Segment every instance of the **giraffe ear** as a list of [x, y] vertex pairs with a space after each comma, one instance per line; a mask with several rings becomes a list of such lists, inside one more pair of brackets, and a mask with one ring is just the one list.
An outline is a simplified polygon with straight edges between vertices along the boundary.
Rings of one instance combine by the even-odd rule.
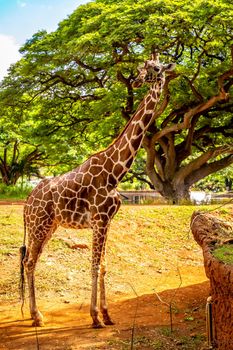
[[171, 71], [175, 69], [176, 65], [175, 63], [171, 63], [163, 65], [164, 71]]

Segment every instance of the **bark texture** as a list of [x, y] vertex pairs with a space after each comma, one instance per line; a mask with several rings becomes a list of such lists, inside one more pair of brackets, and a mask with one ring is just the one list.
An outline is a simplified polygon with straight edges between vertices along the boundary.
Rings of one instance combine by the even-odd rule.
[[191, 229], [194, 237], [198, 244], [202, 247], [204, 259], [204, 264], [207, 277], [210, 279], [210, 294], [212, 298], [213, 330], [213, 349], [226, 350], [233, 350], [233, 265], [223, 263], [214, 257], [212, 253], [214, 249], [223, 244], [233, 244], [233, 225], [207, 213], [194, 212], [192, 216]]

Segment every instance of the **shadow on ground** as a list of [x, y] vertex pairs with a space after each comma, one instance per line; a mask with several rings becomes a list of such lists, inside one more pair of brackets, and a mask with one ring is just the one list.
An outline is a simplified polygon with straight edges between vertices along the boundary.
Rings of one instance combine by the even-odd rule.
[[[99, 330], [95, 330], [90, 327], [89, 307], [87, 305], [65, 304], [55, 300], [51, 302], [47, 301], [39, 306], [45, 315], [45, 328], [32, 328], [30, 319], [21, 320], [20, 305], [15, 303], [1, 305], [0, 344], [0, 350], [64, 350], [87, 349], [91, 350], [98, 349], [105, 350], [148, 349], [196, 349], [200, 350], [205, 343], [205, 305], [209, 289], [209, 281], [181, 288], [167, 290], [163, 292], [139, 296], [132, 299], [123, 300], [112, 303], [109, 307], [111, 315], [116, 325]], [[25, 316], [28, 317], [28, 310], [25, 310]], [[173, 308], [170, 314], [170, 304]]]

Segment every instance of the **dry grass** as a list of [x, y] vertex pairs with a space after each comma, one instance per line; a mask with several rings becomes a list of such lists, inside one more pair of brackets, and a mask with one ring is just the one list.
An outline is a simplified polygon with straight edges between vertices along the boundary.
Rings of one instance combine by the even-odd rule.
[[[122, 206], [119, 212], [112, 221], [108, 239], [107, 252], [109, 293], [128, 294], [132, 289], [129, 283], [133, 284], [139, 294], [146, 291], [151, 292], [151, 283], [160, 274], [184, 266], [200, 266], [202, 262], [202, 254], [192, 237], [190, 230], [190, 217], [196, 208], [192, 206]], [[92, 234], [90, 230], [71, 230], [59, 228], [46, 247], [39, 261], [37, 269], [37, 285], [41, 295], [56, 292], [62, 296], [63, 292], [75, 287], [80, 298], [85, 297], [90, 290], [90, 271]], [[16, 286], [18, 279], [18, 250], [22, 243], [23, 233], [22, 206], [8, 206], [0, 206], [0, 264], [1, 274], [0, 278], [1, 290], [1, 299], [10, 299], [18, 297]], [[72, 242], [86, 245], [90, 248], [78, 249], [69, 249], [67, 242]], [[231, 214], [231, 206], [217, 210], [227, 219]], [[215, 206], [199, 208], [203, 210], [213, 210]], [[177, 273], [177, 280], [174, 287], [179, 283], [179, 277]], [[140, 276], [144, 278], [144, 282], [142, 286]]]
[[[206, 338], [203, 334], [205, 327], [203, 319], [199, 320], [198, 316], [204, 318], [205, 308], [204, 292], [201, 282], [207, 280], [203, 271], [203, 264], [202, 251], [193, 239], [190, 229], [190, 219], [193, 212], [197, 208], [193, 206], [123, 206], [112, 222], [108, 236], [107, 255], [108, 268], [107, 281], [108, 299], [112, 305], [118, 305], [129, 312], [128, 318], [131, 326], [133, 321], [130, 317], [130, 312], [134, 314], [133, 304], [136, 299], [141, 300], [140, 317], [145, 317], [135, 335], [133, 350], [161, 349], [190, 349], [200, 350]], [[70, 230], [59, 228], [44, 250], [37, 267], [36, 276], [39, 304], [43, 303], [45, 313], [49, 316], [53, 309], [59, 319], [62, 315], [61, 308], [68, 303], [73, 309], [73, 305], [81, 305], [89, 304], [91, 287], [90, 267], [91, 263], [91, 250], [92, 232], [88, 230]], [[0, 298], [1, 304], [6, 309], [18, 299], [19, 259], [18, 251], [23, 239], [23, 233], [22, 206], [8, 206], [0, 206]], [[92, 345], [94, 340], [90, 340], [89, 350], [126, 350], [131, 349], [131, 332], [128, 322], [121, 320], [117, 333], [105, 333], [104, 340], [100, 345]], [[149, 325], [151, 321], [151, 309], [156, 303], [160, 303], [155, 296], [161, 291], [166, 291], [160, 294], [168, 304], [172, 300], [173, 312], [180, 320], [176, 326], [176, 330], [171, 334], [167, 326], [161, 326], [168, 317], [168, 310], [161, 314], [157, 314], [159, 327], [155, 327], [156, 315], [153, 316], [153, 326]], [[229, 205], [218, 209], [216, 213], [227, 220], [231, 217], [233, 207]], [[70, 341], [76, 344], [76, 330], [62, 346], [62, 350], [66, 348], [77, 349], [76, 345], [69, 346]], [[43, 349], [51, 349], [50, 344], [55, 347], [53, 334], [46, 342], [50, 341]], [[194, 288], [193, 300], [188, 302], [186, 294], [192, 292], [191, 284]], [[84, 330], [82, 340], [85, 344], [85, 336], [91, 337], [90, 329]], [[213, 210], [218, 206], [198, 207], [199, 210]], [[68, 247], [74, 243], [80, 245], [83, 249], [72, 249]], [[174, 298], [177, 289], [181, 284], [180, 297]], [[151, 305], [145, 303], [154, 300]], [[123, 308], [127, 302], [127, 309]], [[118, 312], [117, 306], [114, 313]], [[135, 299], [137, 295], [142, 297]]]

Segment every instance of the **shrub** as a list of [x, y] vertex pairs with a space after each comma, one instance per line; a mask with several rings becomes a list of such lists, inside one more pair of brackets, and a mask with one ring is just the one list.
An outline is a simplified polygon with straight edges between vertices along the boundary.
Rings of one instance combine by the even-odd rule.
[[31, 192], [32, 188], [32, 186], [28, 184], [14, 185], [12, 185], [8, 186], [4, 184], [0, 184], [0, 199], [22, 199], [26, 198], [29, 193]]

